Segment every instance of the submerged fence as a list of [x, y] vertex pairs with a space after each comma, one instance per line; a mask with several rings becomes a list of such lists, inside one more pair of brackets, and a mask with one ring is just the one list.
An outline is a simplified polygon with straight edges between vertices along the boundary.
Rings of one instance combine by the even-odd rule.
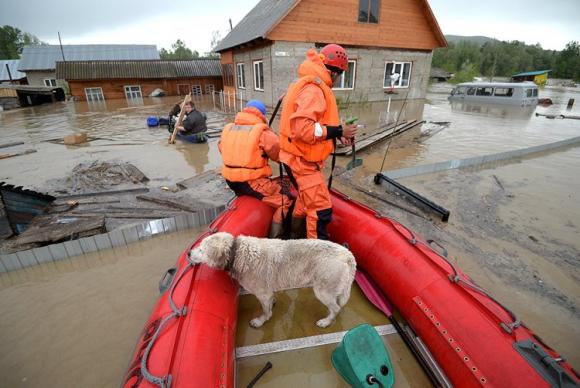
[[214, 110], [218, 110], [227, 113], [235, 113], [241, 110], [243, 106], [243, 91], [235, 92], [222, 91], [215, 92], [217, 91], [212, 92], [212, 98]]

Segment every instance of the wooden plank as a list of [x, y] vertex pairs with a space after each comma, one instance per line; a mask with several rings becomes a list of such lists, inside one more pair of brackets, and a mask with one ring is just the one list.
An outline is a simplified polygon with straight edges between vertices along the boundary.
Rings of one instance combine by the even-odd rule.
[[[395, 136], [397, 136], [425, 122], [424, 120], [420, 122], [415, 122], [408, 124], [401, 128], [395, 131], [389, 132], [372, 137], [367, 139], [361, 143], [360, 148], [357, 144], [357, 151], [366, 148], [379, 142]], [[347, 156], [352, 154], [352, 148], [349, 148], [345, 154]]]
[[[383, 136], [387, 136], [394, 131], [399, 130], [403, 128], [411, 122], [405, 122], [398, 124], [395, 129], [395, 124], [389, 125], [383, 128], [379, 127], [379, 131], [367, 136], [356, 139], [356, 146], [357, 150], [364, 148], [365, 141], [369, 139], [378, 137]], [[336, 155], [345, 155], [353, 149], [348, 146], [343, 146], [345, 147], [340, 147], [336, 149]], [[413, 122], [417, 120], [413, 120]]]
[[196, 212], [196, 209], [178, 202], [173, 201], [168, 199], [151, 196], [141, 195], [136, 196], [137, 199], [154, 203], [168, 206], [189, 212]]
[[170, 144], [174, 144], [178, 132], [177, 127], [178, 126], [182, 124], [183, 118], [185, 114], [185, 112], [184, 107], [187, 102], [191, 101], [192, 97], [191, 91], [188, 95], [186, 95], [181, 105], [181, 107], [179, 115], [175, 125], [174, 130], [170, 135], [168, 143]]
[[37, 152], [37, 151], [33, 149], [29, 149], [21, 152], [10, 154], [0, 154], [0, 159], [5, 159], [23, 155], [25, 155]]
[[110, 191], [96, 192], [85, 193], [65, 195], [57, 197], [56, 200], [72, 199], [73, 198], [100, 196], [111, 195], [126, 194], [145, 193], [149, 192], [149, 188], [133, 188], [135, 189], [114, 190]]
[[0, 148], [6, 148], [15, 146], [25, 144], [24, 142], [14, 142], [10, 143], [0, 144]]
[[105, 221], [103, 215], [94, 215], [87, 219], [77, 219], [65, 216], [58, 215], [56, 216], [45, 216], [39, 217], [15, 240], [19, 245], [23, 244], [38, 243], [46, 243], [57, 242], [75, 237], [80, 234], [86, 236], [105, 232]]

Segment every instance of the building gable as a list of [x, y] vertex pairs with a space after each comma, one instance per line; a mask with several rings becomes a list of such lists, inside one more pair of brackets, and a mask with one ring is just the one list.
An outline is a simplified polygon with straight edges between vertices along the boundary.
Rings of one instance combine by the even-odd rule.
[[359, 0], [302, 0], [266, 34], [266, 39], [281, 41], [308, 42], [330, 42], [344, 45], [426, 50], [432, 50], [438, 47], [446, 47], [446, 41], [426, 0], [379, 0], [379, 18], [378, 23], [364, 23], [358, 21], [359, 11]]

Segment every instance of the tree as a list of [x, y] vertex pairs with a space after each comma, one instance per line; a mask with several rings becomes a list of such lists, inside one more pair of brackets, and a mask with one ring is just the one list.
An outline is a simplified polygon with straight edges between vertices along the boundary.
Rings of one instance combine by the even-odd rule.
[[565, 49], [560, 52], [555, 61], [555, 68], [554, 75], [560, 78], [570, 78], [576, 80], [580, 80], [580, 44], [576, 41], [572, 41], [566, 44]]
[[7, 25], [0, 26], [0, 59], [18, 59], [24, 46], [29, 45], [34, 45], [47, 44], [40, 41], [36, 36], [22, 31], [17, 28]]
[[210, 51], [205, 53], [203, 57], [212, 58], [219, 58], [219, 54], [214, 51], [215, 48], [221, 40], [221, 35], [219, 31], [216, 30], [212, 32], [212, 37], [210, 45], [211, 49]]
[[172, 60], [190, 60], [195, 59], [200, 57], [199, 53], [188, 48], [182, 40], [178, 39], [171, 45], [172, 51], [167, 50], [163, 47], [159, 52], [161, 59]]

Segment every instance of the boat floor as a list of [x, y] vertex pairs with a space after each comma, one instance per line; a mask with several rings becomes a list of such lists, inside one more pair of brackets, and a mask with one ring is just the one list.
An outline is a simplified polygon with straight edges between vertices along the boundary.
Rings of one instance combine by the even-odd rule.
[[253, 295], [240, 295], [236, 344], [238, 354], [236, 376], [236, 386], [245, 388], [269, 360], [274, 366], [256, 382], [256, 387], [349, 387], [331, 365], [331, 355], [341, 337], [335, 334], [346, 331], [362, 323], [378, 326], [387, 334], [382, 337], [392, 360], [395, 376], [395, 387], [424, 387], [432, 385], [413, 356], [386, 317], [373, 306], [365, 297], [358, 286], [354, 284], [349, 302], [341, 311], [332, 325], [324, 329], [319, 328], [315, 322], [327, 315], [326, 307], [317, 300], [310, 288], [286, 290], [276, 293], [276, 303], [273, 309], [273, 317], [260, 328], [256, 329], [249, 326], [249, 321], [261, 313], [260, 305]]

